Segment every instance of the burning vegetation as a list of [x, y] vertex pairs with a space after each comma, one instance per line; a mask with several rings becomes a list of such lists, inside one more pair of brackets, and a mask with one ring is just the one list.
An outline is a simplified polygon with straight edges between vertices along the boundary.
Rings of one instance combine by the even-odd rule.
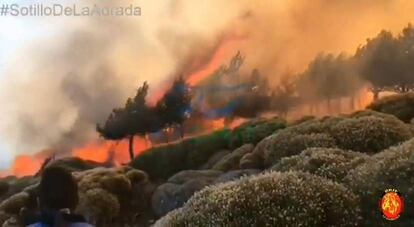
[[[348, 112], [365, 107], [371, 100], [379, 97], [380, 92], [404, 93], [410, 91], [414, 83], [409, 79], [411, 51], [410, 44], [414, 39], [414, 29], [410, 24], [397, 36], [393, 36], [390, 32], [382, 31], [374, 39], [368, 39], [367, 43], [357, 49], [354, 55], [349, 56], [345, 55], [321, 54], [311, 61], [302, 73], [285, 73], [276, 84], [270, 83], [270, 76], [257, 69], [249, 70], [244, 67], [246, 58], [239, 52], [230, 59], [227, 65], [217, 65], [213, 71], [213, 67], [222, 56], [223, 49], [231, 39], [227, 38], [211, 55], [210, 60], [204, 60], [205, 64], [193, 63], [193, 69], [178, 77], [159, 95], [150, 93], [150, 85], [146, 82], [138, 89], [135, 96], [128, 99], [123, 107], [114, 109], [108, 118], [97, 123], [97, 131], [105, 140], [86, 141], [79, 145], [69, 148], [69, 152], [57, 153], [58, 157], [73, 155], [87, 159], [102, 162], [111, 159], [115, 166], [127, 162], [137, 155], [153, 146], [227, 127], [233, 128], [247, 119], [277, 115], [291, 119], [306, 115], [321, 115]], [[46, 158], [34, 158], [26, 155], [18, 158], [12, 173], [19, 175], [33, 174]], [[63, 84], [69, 89], [74, 89], [72, 82], [67, 81]], [[61, 145], [57, 144], [53, 150], [58, 150]], [[73, 138], [71, 133], [66, 136]], [[391, 79], [388, 74], [394, 75]], [[368, 95], [368, 89], [372, 95]]]
[[[371, 13], [382, 15], [382, 9], [374, 7], [367, 13], [341, 15], [343, 9], [365, 12], [356, 1], [336, 2], [317, 0], [312, 4], [297, 0], [278, 5], [276, 12], [265, 4], [256, 7], [244, 1], [220, 3], [214, 0], [210, 3], [216, 7], [226, 3], [230, 11], [208, 23], [203, 20], [181, 26], [174, 26], [160, 18], [150, 18], [160, 23], [151, 29], [131, 21], [117, 18], [112, 21], [90, 19], [92, 30], [75, 30], [65, 46], [47, 51], [46, 56], [33, 60], [39, 66], [28, 71], [39, 73], [42, 83], [27, 82], [34, 95], [29, 97], [19, 93], [15, 101], [38, 103], [35, 108], [20, 107], [4, 108], [11, 119], [0, 128], [24, 150], [43, 150], [35, 154], [18, 155], [13, 166], [0, 181], [0, 223], [21, 225], [25, 212], [38, 210], [38, 187], [40, 174], [49, 166], [60, 166], [70, 171], [78, 183], [81, 202], [75, 210], [97, 226], [183, 226], [274, 225], [387, 226], [375, 210], [383, 188], [398, 187], [406, 199], [407, 213], [412, 213], [414, 205], [413, 175], [414, 99], [414, 65], [414, 28], [410, 23], [399, 33], [384, 30], [375, 36], [368, 23], [355, 28], [359, 31], [356, 42], [345, 25], [343, 35], [329, 39], [320, 35], [328, 32], [326, 25], [315, 22], [307, 12], [319, 13], [325, 21], [332, 21], [332, 14], [340, 25], [346, 19], [352, 21], [369, 21]], [[166, 10], [166, 15], [183, 23], [195, 15], [191, 1], [174, 1]], [[288, 24], [274, 22], [281, 30], [268, 29], [275, 12]], [[409, 215], [400, 218], [402, 225], [412, 225], [414, 221]], [[140, 34], [142, 44], [126, 48], [123, 43], [132, 43]], [[40, 67], [50, 63], [50, 56], [57, 58], [50, 67]], [[16, 82], [15, 86], [22, 90], [28, 85]], [[371, 37], [355, 49], [362, 40], [360, 36]], [[202, 21], [209, 25], [198, 28]]]

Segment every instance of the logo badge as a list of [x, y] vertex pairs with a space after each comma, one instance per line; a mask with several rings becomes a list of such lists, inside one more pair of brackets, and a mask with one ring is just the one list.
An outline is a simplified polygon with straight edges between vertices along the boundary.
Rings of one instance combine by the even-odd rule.
[[401, 215], [403, 211], [404, 207], [404, 202], [400, 192], [398, 190], [394, 189], [386, 189], [380, 201], [380, 209], [384, 218], [388, 220], [393, 221], [397, 220]]

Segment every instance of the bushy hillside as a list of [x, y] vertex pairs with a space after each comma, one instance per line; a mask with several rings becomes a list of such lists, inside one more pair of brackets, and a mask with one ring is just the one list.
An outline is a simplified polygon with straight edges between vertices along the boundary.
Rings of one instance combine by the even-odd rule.
[[306, 173], [294, 172], [281, 173], [277, 172], [270, 173], [209, 187], [196, 194], [186, 203], [184, 207], [169, 214], [157, 222], [155, 226], [200, 226], [272, 226], [359, 226], [360, 220], [358, 204], [358, 198], [350, 190], [339, 184], [324, 178]]
[[151, 178], [158, 180], [165, 179], [182, 170], [191, 169], [198, 169], [212, 157], [217, 152], [223, 150], [232, 150], [244, 144], [256, 144], [266, 137], [286, 127], [286, 121], [278, 118], [267, 120], [257, 120], [245, 123], [233, 130], [225, 130], [217, 131], [207, 135], [186, 139], [181, 142], [153, 148], [141, 155], [131, 162], [132, 167], [143, 170], [149, 174]]
[[[156, 226], [366, 226], [414, 226], [414, 218], [407, 215], [414, 212], [414, 143], [410, 115], [389, 114], [388, 108], [378, 108], [381, 112], [366, 110], [345, 115], [320, 118], [308, 117], [295, 121], [287, 122], [281, 118], [254, 120], [232, 130], [227, 129], [196, 137], [149, 150], [131, 162], [129, 166], [107, 168], [99, 164], [76, 159], [58, 161], [51, 164], [65, 167], [72, 171], [79, 184], [81, 202], [76, 210], [98, 226], [151, 226], [157, 219]], [[17, 223], [22, 213], [35, 209], [38, 177], [17, 178], [9, 177], [0, 181], [0, 222]], [[384, 190], [390, 188], [398, 189], [404, 197], [407, 208], [400, 220], [392, 223], [385, 220], [378, 211], [378, 202]], [[403, 105], [399, 102], [398, 108], [411, 109]], [[399, 100], [398, 96], [388, 100]]]
[[404, 122], [409, 123], [414, 116], [414, 93], [406, 93], [408, 94], [391, 95], [393, 96], [386, 97], [374, 102], [368, 106], [368, 109], [385, 113], [390, 114], [395, 116]]

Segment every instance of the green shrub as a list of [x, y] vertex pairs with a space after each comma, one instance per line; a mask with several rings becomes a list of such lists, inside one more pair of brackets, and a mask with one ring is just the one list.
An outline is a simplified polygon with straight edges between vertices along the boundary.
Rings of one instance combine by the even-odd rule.
[[188, 169], [196, 169], [206, 162], [207, 162], [209, 158], [217, 152], [228, 147], [231, 139], [231, 130], [221, 130], [207, 135], [191, 138], [175, 143], [153, 148], [139, 156], [129, 164], [133, 167], [145, 171], [153, 179], [166, 179], [171, 176], [180, 171]]
[[257, 120], [248, 122], [243, 124], [236, 128], [232, 132], [232, 138], [229, 145], [230, 149], [234, 149], [243, 145], [244, 144], [256, 144], [268, 136], [274, 133], [278, 130], [286, 127], [286, 120], [279, 118], [273, 118], [275, 119], [263, 120]]
[[262, 156], [260, 153], [250, 152], [252, 153], [248, 153], [241, 158], [239, 164], [239, 168], [242, 169], [263, 169], [264, 165], [264, 161]]
[[382, 98], [370, 104], [367, 108], [380, 112], [390, 114], [395, 116], [399, 119], [407, 123], [409, 123], [412, 118], [414, 118], [414, 93], [408, 93], [406, 94], [402, 94], [394, 95]]
[[[367, 162], [350, 171], [349, 175], [345, 178], [345, 182], [361, 199], [361, 206], [366, 226], [412, 226], [414, 219], [410, 214], [414, 214], [414, 138], [398, 146], [392, 147], [371, 157]], [[404, 213], [400, 219], [394, 223], [389, 222], [384, 220], [379, 211], [378, 202], [382, 195], [386, 189], [398, 189], [402, 194], [405, 201], [405, 208]]]
[[101, 168], [103, 167], [80, 172], [74, 172], [73, 174], [78, 183], [80, 202], [76, 210], [91, 219], [97, 226], [104, 226], [103, 223], [113, 223], [107, 226], [123, 226], [118, 224], [123, 222], [137, 213], [144, 213], [149, 211], [144, 209], [144, 206], [137, 206], [136, 203], [144, 204], [146, 200], [138, 198], [144, 198], [148, 196], [147, 200], [149, 201], [149, 196], [142, 190], [134, 190], [137, 189], [142, 189], [149, 184], [147, 174], [141, 171], [136, 170], [130, 167], [110, 168]]
[[329, 134], [330, 131], [333, 126], [345, 119], [342, 117], [325, 117], [323, 118], [306, 121], [288, 128], [286, 129], [299, 134], [303, 134], [322, 133]]
[[397, 119], [387, 117], [386, 118], [375, 116], [363, 116], [354, 118], [347, 119], [340, 122], [331, 128], [331, 134], [336, 140], [338, 147], [346, 149], [368, 153], [375, 153], [409, 139], [412, 136], [409, 127]]
[[120, 204], [117, 197], [105, 190], [100, 188], [95, 188], [97, 189], [92, 189], [80, 194], [80, 202], [77, 208], [77, 212], [84, 214], [89, 218], [96, 220], [97, 222], [101, 224], [109, 222], [115, 217], [118, 216], [120, 209]]
[[315, 147], [322, 147], [331, 148], [336, 147], [335, 140], [327, 134], [318, 133], [312, 134], [300, 134], [294, 133], [289, 130], [285, 131], [282, 131], [279, 133], [272, 136], [264, 142], [268, 144], [266, 149], [264, 149], [263, 154], [265, 166], [271, 166], [277, 163], [281, 158], [296, 155], [308, 148]]
[[211, 169], [223, 171], [228, 171], [232, 170], [239, 169], [239, 163], [243, 156], [253, 151], [254, 147], [252, 144], [246, 144], [236, 149], [229, 154], [221, 158]]
[[231, 139], [231, 130], [221, 130], [223, 131], [218, 131], [208, 135], [198, 137], [185, 141], [184, 140], [185, 147], [188, 151], [185, 163], [186, 169], [196, 169], [206, 162], [211, 156], [220, 150], [228, 148], [228, 145]]
[[273, 166], [271, 170], [278, 171], [298, 171], [307, 172], [339, 182], [341, 182], [348, 172], [366, 161], [370, 157], [365, 154], [357, 152], [343, 150], [335, 148], [309, 148], [297, 155], [290, 157], [282, 158], [280, 162]]
[[360, 221], [359, 215], [358, 200], [356, 196], [342, 185], [324, 178], [305, 173], [291, 172], [286, 173], [273, 172], [262, 175], [242, 178], [235, 181], [208, 187], [197, 193], [180, 209], [172, 212], [157, 222], [155, 226], [228, 226], [358, 226]]
[[148, 173], [151, 179], [165, 179], [177, 172], [181, 171], [185, 168], [184, 164], [185, 164], [187, 153], [188, 151], [184, 148], [183, 144], [172, 144], [160, 147], [156, 147], [149, 150], [135, 158], [130, 164], [134, 168], [142, 170]]
[[393, 121], [399, 120], [399, 119], [392, 115], [375, 111], [368, 109], [365, 110], [357, 111], [350, 114], [346, 115], [347, 118], [357, 118], [366, 117], [370, 116], [377, 117], [390, 120]]
[[308, 116], [303, 116], [298, 119], [294, 120], [288, 124], [289, 127], [298, 125], [304, 123], [315, 120], [317, 118], [314, 116], [306, 115]]

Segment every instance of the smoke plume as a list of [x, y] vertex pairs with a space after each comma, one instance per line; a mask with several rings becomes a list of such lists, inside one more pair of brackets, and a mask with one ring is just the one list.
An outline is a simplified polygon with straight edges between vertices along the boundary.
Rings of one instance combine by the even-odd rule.
[[[407, 0], [348, 0], [283, 0], [279, 1], [215, 0], [206, 1], [196, 0], [148, 0], [144, 1], [123, 1], [123, 5], [134, 4], [142, 7], [142, 16], [137, 18], [119, 17], [107, 17], [66, 19], [60, 23], [68, 28], [56, 38], [42, 40], [16, 54], [15, 59], [8, 65], [7, 78], [0, 84], [0, 100], [2, 107], [0, 118], [0, 138], [8, 143], [14, 154], [30, 153], [47, 148], [69, 150], [97, 137], [94, 125], [105, 120], [112, 108], [122, 105], [127, 97], [133, 95], [138, 86], [147, 80], [150, 85], [150, 96], [157, 95], [158, 89], [178, 75], [193, 78], [196, 82], [224, 63], [239, 49], [246, 57], [246, 63], [242, 69], [249, 73], [255, 67], [268, 77], [269, 83], [275, 85], [279, 82], [280, 76], [287, 71], [301, 72], [316, 55], [323, 52], [338, 54], [343, 51], [352, 52], [368, 37], [373, 37], [382, 29], [397, 31], [413, 19], [414, 2]], [[111, 5], [121, 4], [117, 1], [112, 1]]]

